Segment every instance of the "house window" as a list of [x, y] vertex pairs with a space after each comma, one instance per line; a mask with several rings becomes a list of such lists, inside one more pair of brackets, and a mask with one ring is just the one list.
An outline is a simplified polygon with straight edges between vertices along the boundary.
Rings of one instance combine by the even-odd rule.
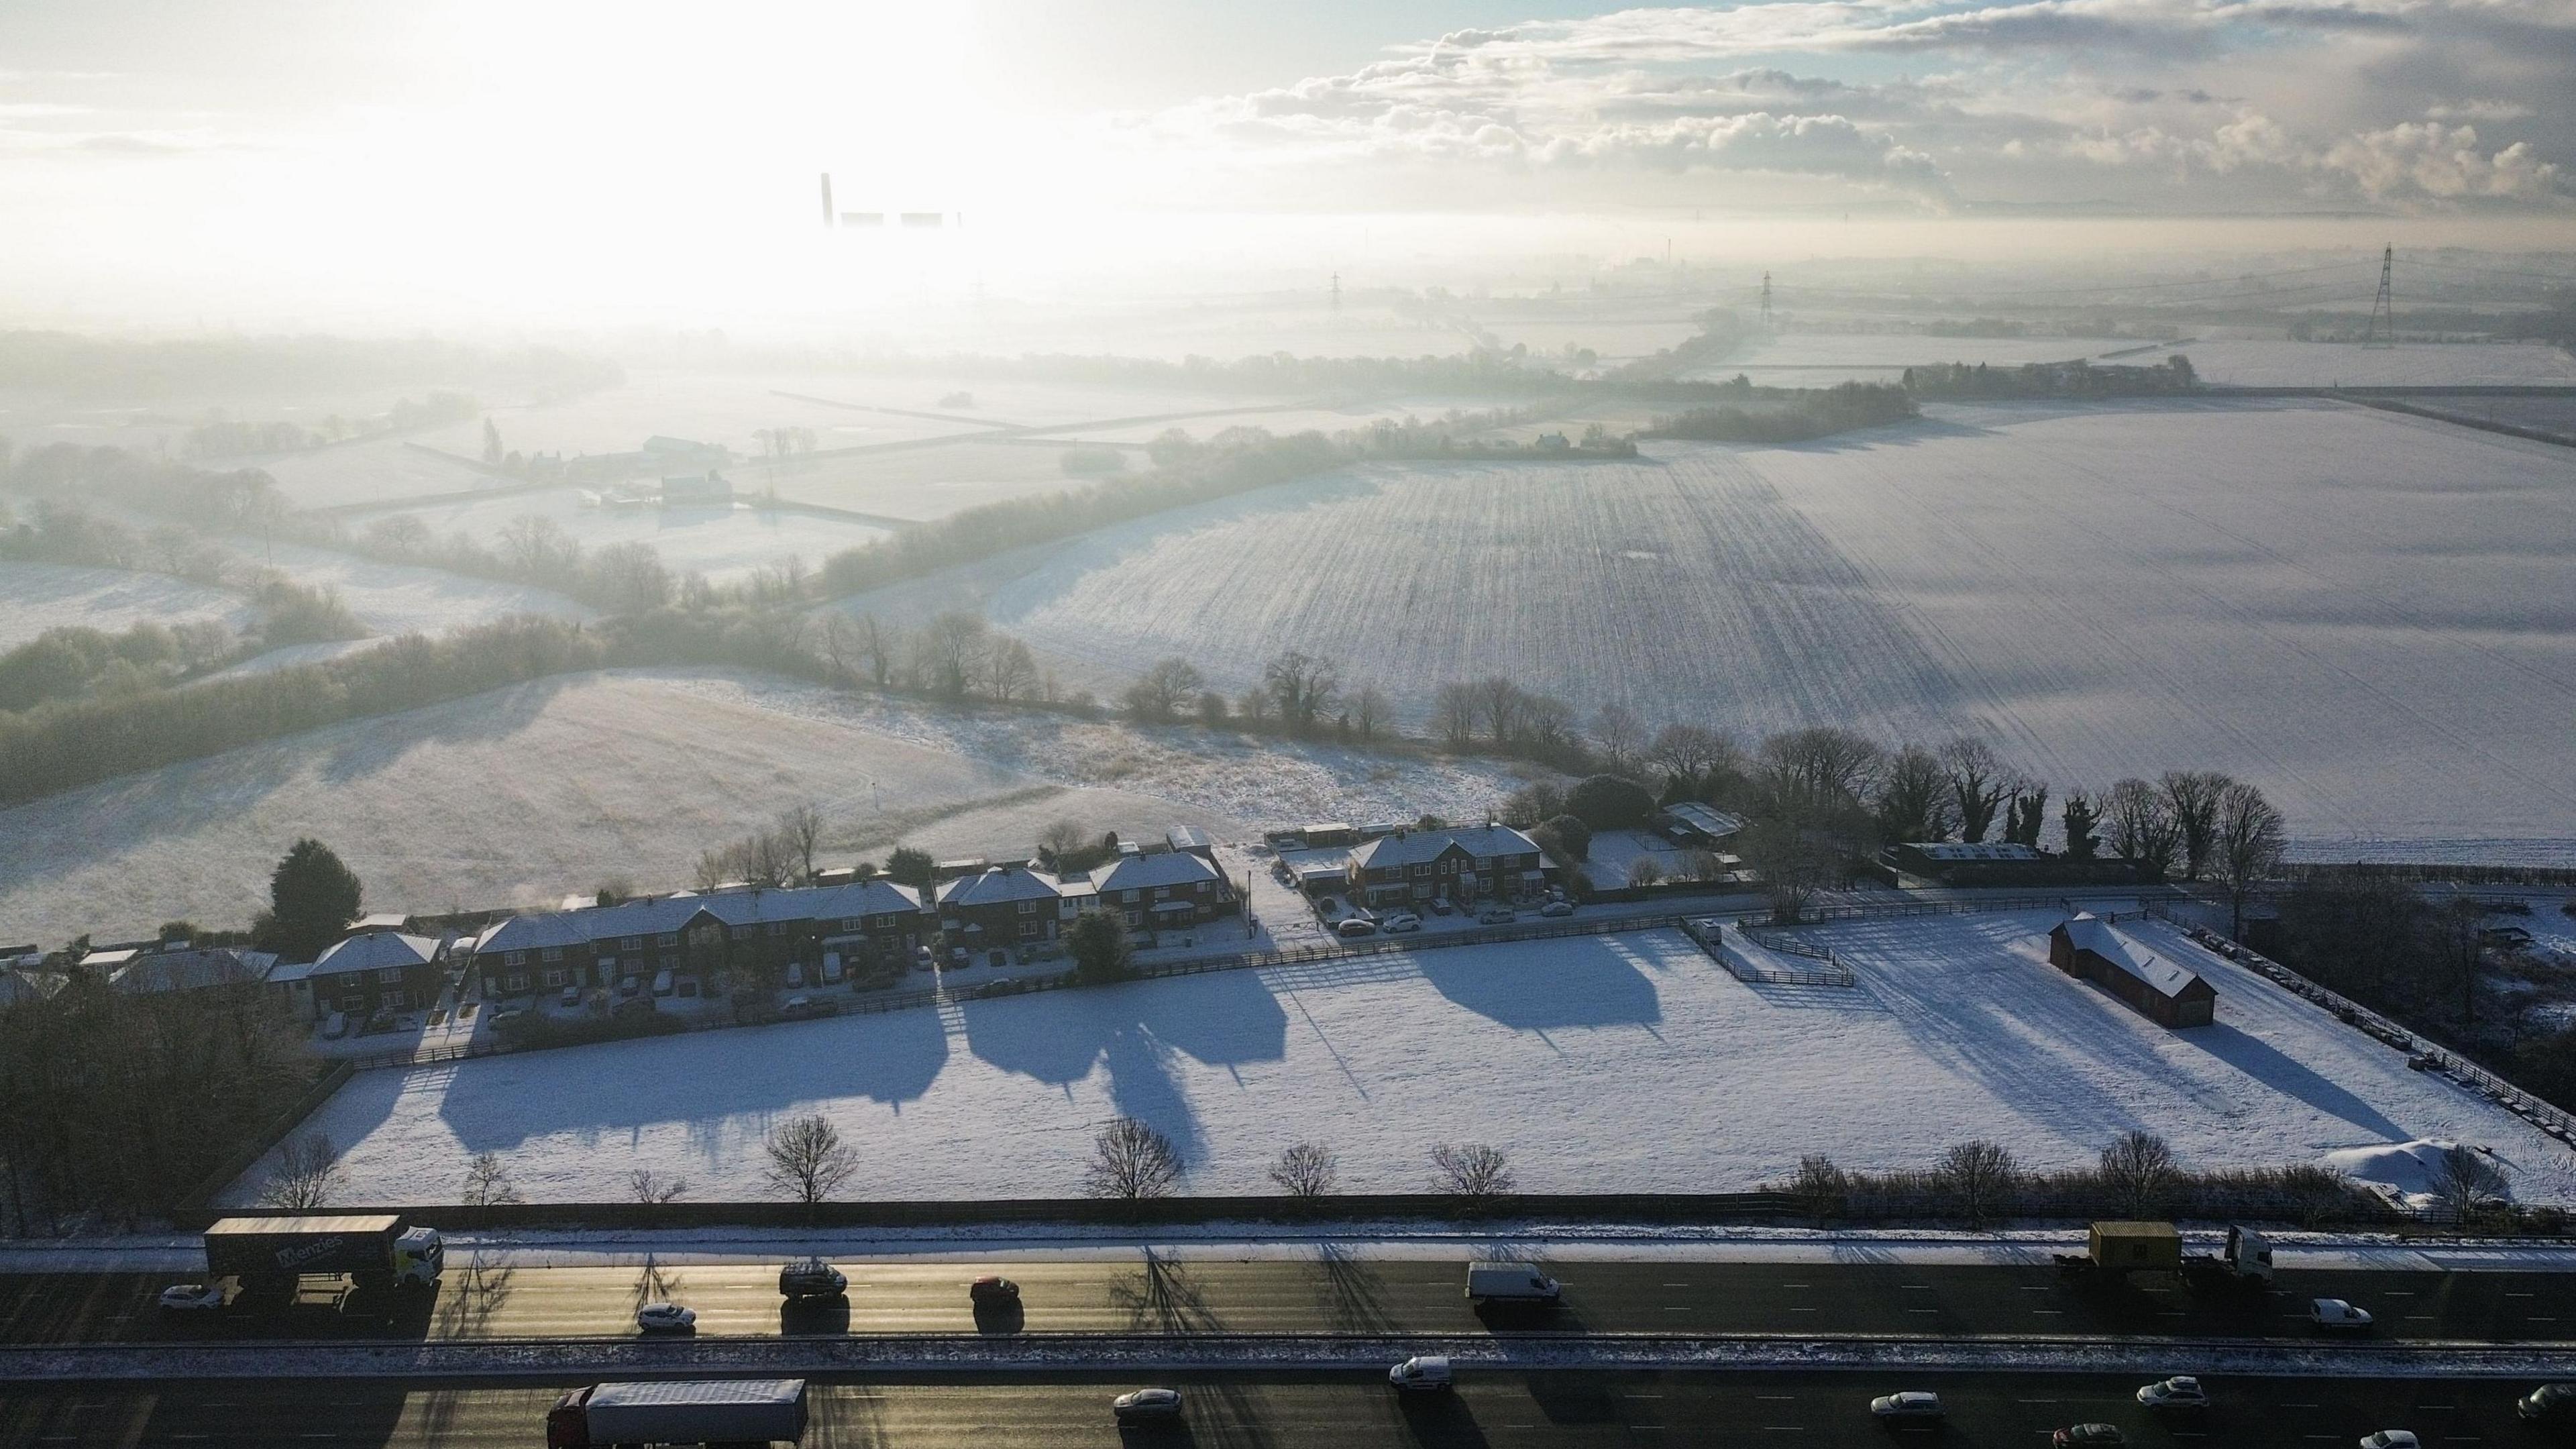
[[623, 938], [623, 949], [630, 953], [637, 952], [642, 949], [642, 936], [631, 935]]
[[513, 950], [504, 953], [503, 958], [505, 964], [511, 966], [521, 966], [525, 964], [527, 959], [527, 953], [523, 950]]
[[505, 976], [503, 983], [504, 993], [517, 994], [526, 992], [529, 988], [529, 979], [524, 970]]
[[1039, 933], [1039, 923], [1034, 920], [1021, 921], [1019, 934], [1022, 939], [1034, 939]]
[[841, 931], [848, 933], [857, 933], [863, 929], [864, 923], [861, 918], [844, 918], [841, 922]]
[[550, 989], [559, 988], [564, 984], [565, 972], [561, 967], [546, 969], [542, 974], [543, 983], [546, 988]]
[[675, 970], [679, 964], [679, 957], [674, 954], [665, 954], [660, 957], [660, 969], [667, 970]]
[[1017, 912], [1024, 915], [1034, 914], [1036, 902], [1030, 899], [1023, 899], [1016, 903]]
[[748, 925], [732, 926], [727, 933], [733, 940], [748, 940], [751, 935], [751, 929]]
[[774, 921], [767, 924], [767, 934], [773, 937], [786, 935], [786, 923], [782, 921]]
[[657, 945], [664, 947], [670, 947], [678, 944], [678, 932], [665, 932], [659, 934], [657, 938]]
[[376, 974], [377, 981], [386, 984], [399, 984], [403, 978], [402, 971], [399, 967], [379, 968]]
[[1121, 899], [1123, 903], [1132, 904], [1137, 903], [1141, 898], [1141, 891], [1131, 889], [1121, 892]]
[[557, 946], [542, 948], [540, 954], [540, 960], [547, 962], [560, 962], [563, 958], [563, 948]]
[[1481, 872], [1490, 870], [1494, 863], [1493, 858], [1489, 856], [1477, 856], [1474, 861], [1475, 869]]
[[1167, 899], [1170, 895], [1170, 889], [1162, 887], [1158, 887], [1153, 889], [1153, 898], [1158, 901]]
[[344, 1012], [354, 1014], [364, 1011], [366, 1003], [364, 995], [352, 993], [340, 997], [339, 1008]]

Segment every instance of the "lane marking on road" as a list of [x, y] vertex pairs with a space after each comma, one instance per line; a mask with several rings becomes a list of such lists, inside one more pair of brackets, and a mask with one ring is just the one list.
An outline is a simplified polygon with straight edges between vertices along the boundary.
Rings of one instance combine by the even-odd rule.
[[2283, 1403], [2277, 1407], [2289, 1409], [2304, 1410], [2314, 1410], [2319, 1408], [2319, 1404], [2311, 1403]]
[[1770, 1402], [1794, 1402], [1796, 1397], [1784, 1395], [1780, 1396], [1757, 1396], [1757, 1401]]
[[1666, 1282], [1661, 1285], [1667, 1288], [1689, 1288], [1693, 1286], [1690, 1282], [1684, 1281], [1677, 1282]]
[[2033, 1309], [2034, 1316], [2064, 1316], [2066, 1310], [2042, 1309]]
[[1802, 1290], [1809, 1289], [1812, 1285], [1805, 1283], [1784, 1283], [1778, 1286], [1784, 1289], [1791, 1290]]

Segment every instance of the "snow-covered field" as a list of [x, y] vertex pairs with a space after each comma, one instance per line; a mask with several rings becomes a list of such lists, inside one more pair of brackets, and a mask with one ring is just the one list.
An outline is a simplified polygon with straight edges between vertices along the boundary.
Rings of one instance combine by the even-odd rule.
[[[1909, 333], [1796, 333], [1757, 339], [1734, 354], [1684, 374], [1691, 379], [1723, 381], [1743, 372], [1759, 385], [1787, 387], [1824, 387], [1847, 381], [1895, 382], [1904, 367], [1940, 361], [2015, 367], [2023, 363], [2099, 357], [2103, 353], [2141, 346], [2136, 339], [2081, 337], [1958, 338]], [[2145, 356], [2144, 361], [2161, 360], [2160, 353]]]
[[239, 631], [255, 621], [256, 611], [241, 597], [161, 574], [21, 561], [0, 561], [0, 653], [19, 646], [52, 628], [82, 626], [115, 633], [145, 622], [169, 624], [213, 619]]
[[1178, 653], [1238, 691], [1285, 645], [1337, 657], [1347, 684], [1376, 683], [1419, 719], [1442, 680], [1499, 672], [1590, 709], [1617, 700], [1649, 720], [1695, 717], [1750, 733], [1820, 721], [1921, 740], [1974, 730], [2063, 786], [2188, 766], [2225, 768], [2258, 781], [2310, 839], [2567, 840], [2576, 811], [2576, 752], [2566, 748], [2576, 689], [2576, 503], [2564, 450], [2333, 403], [1939, 407], [1925, 421], [1791, 447], [1660, 445], [1636, 464], [1365, 466], [1106, 530], [842, 604], [901, 618], [972, 605], [1086, 682], [1121, 682], [1147, 660]]
[[[1086, 488], [1095, 480], [1068, 475], [1062, 466], [1065, 444], [962, 442], [927, 448], [798, 460], [777, 470], [776, 487], [782, 498], [898, 518], [927, 520], [990, 502]], [[766, 467], [743, 467], [734, 476], [759, 487], [771, 480]], [[1128, 455], [1131, 469], [1145, 466], [1141, 453]]]
[[[2427, 386], [2523, 384], [2576, 385], [2576, 357], [2564, 349], [2536, 344], [2402, 344], [2393, 348], [2367, 349], [2351, 343], [2322, 343], [2253, 339], [2199, 339], [2174, 348], [2190, 358], [2199, 377], [2208, 384], [2242, 386]], [[2160, 350], [2118, 360], [2124, 362], [2158, 363], [2169, 353]]]
[[[2214, 1027], [2171, 1033], [2045, 964], [2047, 913], [1850, 924], [1822, 934], [1862, 978], [1857, 989], [1749, 987], [1675, 932], [1653, 932], [1248, 970], [879, 1015], [506, 1056], [356, 1077], [310, 1121], [345, 1150], [346, 1206], [453, 1200], [471, 1155], [493, 1151], [532, 1200], [616, 1200], [634, 1167], [687, 1177], [695, 1199], [761, 1198], [762, 1134], [791, 1115], [822, 1112], [857, 1150], [867, 1197], [931, 1199], [1075, 1195], [1097, 1126], [1117, 1114], [1144, 1117], [1184, 1148], [1194, 1193], [1259, 1193], [1274, 1154], [1303, 1139], [1332, 1147], [1349, 1191], [1423, 1188], [1434, 1144], [1482, 1140], [1506, 1150], [1523, 1188], [1536, 1191], [1727, 1191], [1783, 1176], [1812, 1151], [1855, 1169], [1922, 1166], [1948, 1142], [1989, 1137], [2034, 1169], [2087, 1166], [2101, 1146], [2133, 1127], [2164, 1135], [2187, 1165], [2214, 1167], [2312, 1162], [2341, 1149], [2434, 1136], [2494, 1147], [2526, 1201], [2576, 1201], [2576, 1160], [2525, 1123], [2443, 1081], [2407, 1070], [2402, 1056], [2157, 926], [2143, 928], [2210, 978], [2221, 999]], [[256, 1169], [231, 1196], [256, 1192]]]
[[570, 619], [591, 619], [593, 610], [552, 591], [427, 568], [392, 564], [324, 549], [281, 543], [270, 545], [253, 538], [235, 538], [225, 541], [251, 563], [272, 563], [300, 583], [335, 588], [353, 613], [367, 628], [387, 635], [418, 631], [433, 634], [487, 622], [513, 614], [539, 614]]
[[845, 699], [789, 681], [720, 672], [634, 671], [562, 677], [236, 750], [0, 811], [0, 939], [58, 941], [86, 931], [114, 939], [180, 916], [211, 926], [243, 923], [265, 900], [267, 872], [299, 835], [328, 841], [365, 881], [370, 909], [427, 910], [556, 900], [616, 875], [647, 889], [687, 886], [696, 857], [808, 801], [825, 813], [831, 859], [876, 858], [903, 842], [946, 856], [1030, 848], [1044, 825], [1061, 817], [1131, 836], [1191, 823], [1229, 839], [1276, 820], [1483, 809], [1518, 782], [1501, 766], [1371, 758], [1328, 748], [1222, 741], [1203, 754], [1182, 747], [1190, 735], [1019, 714], [974, 715]]
[[[886, 536], [885, 530], [858, 523], [793, 511], [749, 508], [614, 508], [583, 505], [573, 488], [399, 510], [425, 523], [437, 538], [461, 533], [492, 544], [513, 521], [525, 517], [549, 518], [586, 549], [631, 542], [650, 544], [673, 570], [700, 572], [720, 581], [799, 555], [810, 568], [834, 553]], [[730, 474], [742, 489], [756, 488], [766, 480], [757, 465], [747, 465]], [[387, 514], [350, 517], [354, 528]]]

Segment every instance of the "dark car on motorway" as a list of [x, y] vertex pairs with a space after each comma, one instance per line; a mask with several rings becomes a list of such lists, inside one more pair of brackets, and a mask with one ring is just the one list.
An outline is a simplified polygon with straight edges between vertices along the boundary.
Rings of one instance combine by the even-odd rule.
[[2576, 1382], [2557, 1382], [2543, 1385], [2517, 1401], [2516, 1414], [2526, 1422], [2558, 1427], [2563, 1430], [2576, 1430]]
[[1114, 1418], [1121, 1425], [1177, 1421], [1182, 1415], [1182, 1397], [1175, 1389], [1156, 1387], [1136, 1390], [1116, 1398], [1112, 1404]]
[[2117, 1426], [2104, 1423], [2082, 1423], [2056, 1430], [2052, 1436], [2052, 1449], [2092, 1449], [2096, 1446], [2120, 1446], [2126, 1444], [2125, 1436]]
[[848, 1283], [844, 1274], [820, 1258], [809, 1258], [782, 1266], [779, 1272], [778, 1289], [781, 1296], [791, 1300], [835, 1297], [845, 1292]]
[[969, 1288], [970, 1302], [978, 1307], [1012, 1305], [1020, 1302], [1020, 1287], [1015, 1281], [996, 1275], [986, 1275], [974, 1279]]

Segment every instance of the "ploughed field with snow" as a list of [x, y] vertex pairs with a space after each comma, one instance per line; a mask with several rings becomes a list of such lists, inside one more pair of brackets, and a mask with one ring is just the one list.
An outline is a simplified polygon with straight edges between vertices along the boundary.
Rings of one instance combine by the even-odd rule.
[[1441, 681], [1498, 673], [1591, 709], [1619, 701], [1648, 721], [1693, 718], [1751, 733], [1824, 722], [1924, 742], [1973, 731], [2062, 788], [2182, 767], [2224, 768], [2262, 784], [2307, 840], [2532, 841], [2543, 858], [2575, 857], [2576, 470], [2565, 450], [2345, 404], [2252, 401], [1934, 407], [1923, 420], [1793, 447], [1657, 443], [1636, 463], [1372, 464], [1134, 522], [841, 602], [903, 620], [972, 605], [1074, 677], [1111, 687], [1162, 655], [1188, 657], [1231, 692], [1253, 684], [1266, 657], [1292, 644], [1339, 660], [1345, 685], [1377, 684], [1419, 723]]
[[700, 852], [734, 841], [801, 802], [823, 811], [826, 859], [841, 865], [911, 843], [942, 857], [1031, 850], [1041, 829], [1059, 818], [1146, 838], [1186, 823], [1231, 840], [1278, 819], [1379, 818], [1428, 810], [1471, 817], [1519, 783], [1501, 763], [1366, 755], [1339, 749], [1011, 711], [990, 714], [844, 696], [794, 681], [732, 671], [640, 670], [567, 675], [270, 741], [0, 810], [0, 939], [58, 941], [87, 931], [107, 940], [133, 936], [172, 918], [242, 925], [266, 902], [268, 870], [301, 835], [328, 841], [365, 883], [368, 909], [409, 911], [547, 904], [617, 876], [646, 891], [686, 888]]
[[[733, 1029], [358, 1074], [305, 1124], [343, 1148], [347, 1181], [334, 1205], [387, 1206], [455, 1200], [473, 1155], [499, 1153], [520, 1191], [536, 1201], [617, 1201], [635, 1167], [688, 1178], [693, 1200], [762, 1199], [763, 1134], [791, 1116], [824, 1114], [859, 1154], [853, 1196], [902, 1199], [1076, 1196], [1098, 1127], [1119, 1114], [1145, 1118], [1183, 1148], [1195, 1194], [1266, 1194], [1265, 1168], [1284, 1147], [1315, 1140], [1337, 1152], [1345, 1191], [1424, 1189], [1433, 1145], [1473, 1141], [1503, 1148], [1524, 1191], [1727, 1191], [1785, 1178], [1802, 1154], [1824, 1152], [1847, 1168], [1919, 1168], [1953, 1141], [1991, 1138], [2033, 1170], [2080, 1167], [2129, 1129], [2157, 1132], [2194, 1168], [2310, 1163], [2347, 1149], [2436, 1137], [2492, 1147], [2525, 1202], [2576, 1202], [2576, 1158], [2517, 1118], [2441, 1079], [2409, 1071], [2401, 1055], [2154, 922], [2138, 932], [2203, 974], [2219, 993], [2213, 1026], [2173, 1033], [2047, 965], [2045, 912], [1841, 924], [1808, 932], [1855, 969], [1856, 988], [1747, 986], [1675, 931], [1654, 931], [1252, 969], [761, 1028]], [[247, 1203], [264, 1175], [256, 1167], [227, 1196]]]

